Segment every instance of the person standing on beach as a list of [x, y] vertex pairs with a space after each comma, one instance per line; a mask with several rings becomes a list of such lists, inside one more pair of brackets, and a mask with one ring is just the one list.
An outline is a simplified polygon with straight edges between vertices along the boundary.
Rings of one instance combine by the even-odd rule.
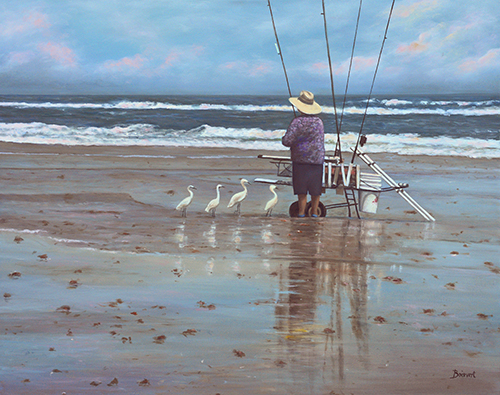
[[306, 91], [301, 91], [299, 97], [293, 97], [289, 99], [293, 106], [299, 111], [300, 115], [292, 120], [286, 132], [282, 138], [282, 144], [291, 149], [292, 169], [292, 179], [294, 194], [298, 196], [298, 217], [304, 217], [307, 203], [307, 194], [311, 194], [311, 212], [313, 217], [317, 217], [320, 198], [322, 191], [322, 183], [323, 165], [325, 156], [324, 137], [324, 126], [322, 121], [317, 115], [322, 111], [320, 106], [315, 102], [313, 93]]

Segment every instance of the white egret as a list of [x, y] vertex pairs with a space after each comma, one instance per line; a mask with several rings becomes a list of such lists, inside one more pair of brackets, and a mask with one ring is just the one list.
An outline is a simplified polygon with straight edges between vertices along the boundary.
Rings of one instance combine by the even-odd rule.
[[236, 212], [239, 216], [240, 212], [240, 206], [242, 201], [247, 197], [248, 191], [245, 185], [246, 184], [251, 184], [245, 179], [241, 179], [241, 181], [240, 182], [244, 190], [238, 193], [234, 194], [231, 198], [229, 203], [227, 207], [230, 208], [234, 206], [234, 205], [238, 205], [237, 206]]
[[224, 186], [220, 184], [218, 184], [216, 188], [216, 198], [210, 201], [205, 209], [206, 212], [211, 213], [212, 217], [215, 217], [215, 213], [216, 209], [220, 203], [220, 188], [224, 188]]
[[197, 190], [196, 189], [193, 185], [189, 185], [187, 188], [188, 192], [189, 192], [189, 196], [184, 199], [177, 205], [176, 210], [181, 211], [182, 213], [182, 217], [186, 217], [186, 212], [187, 208], [191, 203], [193, 199], [194, 194], [191, 189]]
[[269, 187], [270, 191], [274, 194], [274, 197], [266, 203], [265, 209], [266, 211], [266, 217], [270, 217], [273, 209], [276, 205], [278, 201], [278, 196], [275, 191], [276, 187], [277, 189], [276, 185], [270, 185]]

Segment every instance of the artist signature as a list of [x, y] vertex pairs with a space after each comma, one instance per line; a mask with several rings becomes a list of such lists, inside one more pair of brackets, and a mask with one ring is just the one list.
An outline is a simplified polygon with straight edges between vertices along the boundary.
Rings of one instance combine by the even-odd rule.
[[464, 373], [463, 371], [459, 372], [457, 372], [459, 371], [455, 369], [453, 370], [453, 374], [450, 378], [450, 379], [463, 378], [476, 378], [476, 372], [474, 371], [471, 373]]

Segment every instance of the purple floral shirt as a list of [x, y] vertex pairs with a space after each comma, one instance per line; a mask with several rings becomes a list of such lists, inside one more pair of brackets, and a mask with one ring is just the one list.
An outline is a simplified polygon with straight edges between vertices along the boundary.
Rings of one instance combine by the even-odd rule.
[[318, 164], [323, 164], [325, 155], [324, 138], [324, 128], [322, 120], [318, 116], [312, 115], [301, 115], [292, 120], [282, 140], [283, 145], [291, 148], [291, 157], [292, 161], [297, 163]]

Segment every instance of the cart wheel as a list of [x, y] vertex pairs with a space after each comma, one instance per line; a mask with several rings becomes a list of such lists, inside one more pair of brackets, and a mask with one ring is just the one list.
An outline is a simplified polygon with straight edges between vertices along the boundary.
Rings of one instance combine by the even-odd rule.
[[289, 208], [289, 213], [290, 217], [297, 217], [298, 215], [299, 210], [298, 201], [296, 201], [292, 203]]
[[[327, 212], [326, 208], [322, 202], [320, 200], [318, 207], [318, 213], [320, 217], [325, 217]], [[312, 206], [311, 202], [308, 202], [306, 208], [306, 216], [310, 216], [314, 213], [311, 212], [311, 206]]]

